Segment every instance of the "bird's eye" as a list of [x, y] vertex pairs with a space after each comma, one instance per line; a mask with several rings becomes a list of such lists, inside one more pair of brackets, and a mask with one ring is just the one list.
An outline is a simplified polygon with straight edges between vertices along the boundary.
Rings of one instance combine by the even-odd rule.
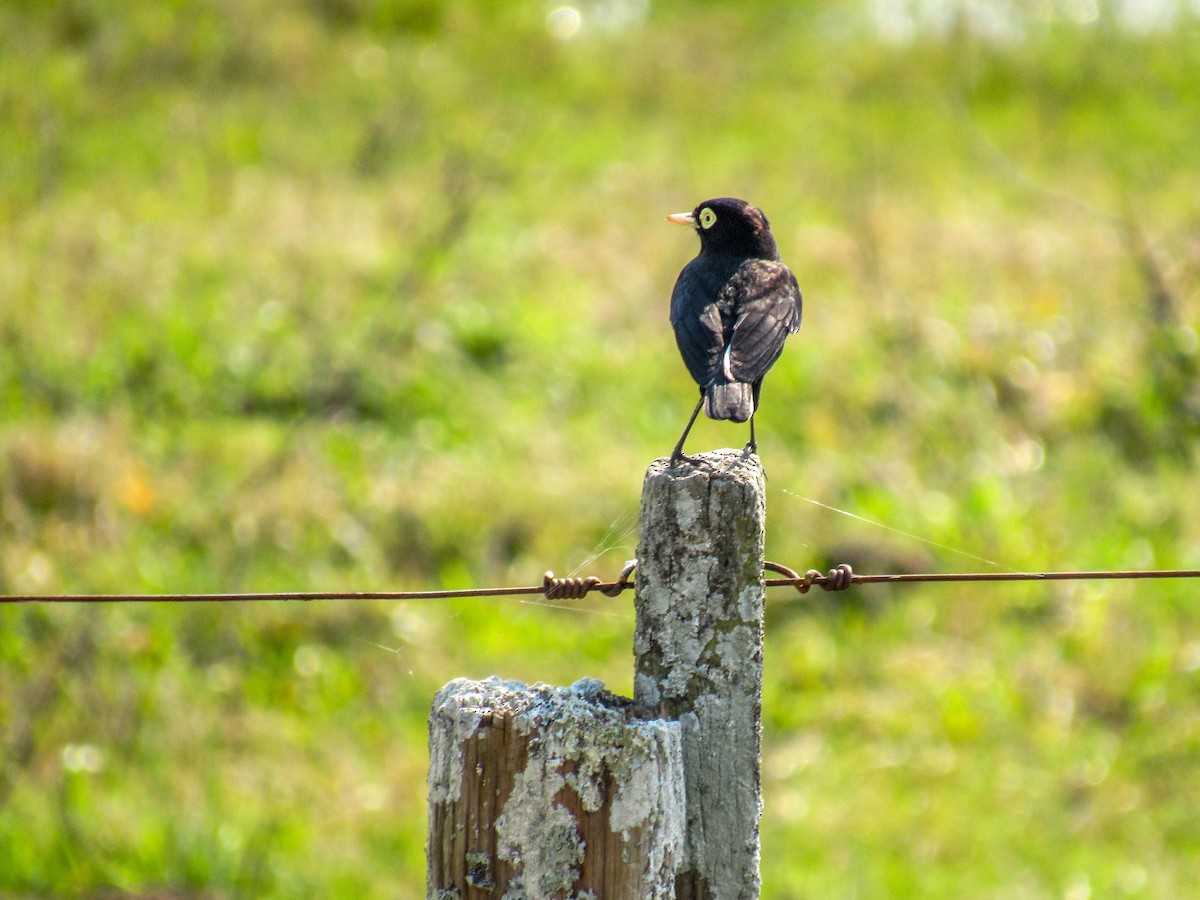
[[711, 228], [715, 223], [717, 219], [716, 213], [710, 208], [704, 208], [699, 215], [699, 222], [702, 228], [707, 229]]

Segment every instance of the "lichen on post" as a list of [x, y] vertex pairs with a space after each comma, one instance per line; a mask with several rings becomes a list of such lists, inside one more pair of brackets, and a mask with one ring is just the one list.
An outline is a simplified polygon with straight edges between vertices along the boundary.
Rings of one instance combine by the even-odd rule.
[[665, 458], [652, 463], [644, 482], [636, 590], [635, 701], [648, 712], [678, 720], [682, 724], [687, 807], [687, 849], [677, 880], [678, 897], [757, 898], [761, 887], [759, 829], [762, 807], [760, 772], [763, 608], [764, 604], [763, 551], [765, 519], [764, 475], [757, 456], [725, 449], [673, 465]]

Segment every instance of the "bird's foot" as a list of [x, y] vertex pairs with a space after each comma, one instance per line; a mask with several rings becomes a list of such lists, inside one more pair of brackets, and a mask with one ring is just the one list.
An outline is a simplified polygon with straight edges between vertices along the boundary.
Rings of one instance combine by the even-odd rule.
[[695, 457], [684, 454], [680, 448], [676, 448], [671, 454], [669, 464], [672, 469], [681, 463], [685, 462], [695, 466], [701, 465], [704, 462], [699, 457]]
[[[743, 449], [743, 456], [749, 458], [747, 457], [753, 456], [758, 460], [757, 443], [751, 440]], [[759, 464], [762, 469], [764, 481], [768, 478], [768, 473], [759, 460]]]

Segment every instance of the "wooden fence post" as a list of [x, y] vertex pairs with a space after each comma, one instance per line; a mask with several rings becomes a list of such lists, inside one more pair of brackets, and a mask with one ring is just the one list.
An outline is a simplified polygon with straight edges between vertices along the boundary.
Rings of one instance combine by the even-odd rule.
[[428, 897], [443, 900], [495, 898], [758, 898], [759, 892], [760, 749], [763, 609], [764, 475], [756, 457], [727, 449], [672, 467], [666, 458], [652, 463], [644, 483], [636, 586], [635, 701], [616, 697], [588, 678], [566, 689], [504, 681], [453, 681], [437, 693], [430, 719]]
[[697, 464], [682, 463], [673, 469], [665, 458], [652, 463], [644, 483], [636, 585], [635, 696], [638, 705], [682, 724], [687, 809], [687, 849], [676, 882], [678, 897], [757, 898], [761, 887], [759, 829], [762, 807], [760, 772], [763, 607], [764, 601], [763, 553], [765, 516], [764, 475], [757, 458], [730, 449], [702, 455]]
[[678, 859], [683, 850], [685, 813], [679, 723], [637, 718], [632, 702], [604, 691], [601, 682], [584, 678], [568, 689], [489, 679], [477, 682], [457, 679], [437, 693], [430, 719], [429, 828], [427, 897], [442, 900], [590, 897], [629, 900], [673, 897]]

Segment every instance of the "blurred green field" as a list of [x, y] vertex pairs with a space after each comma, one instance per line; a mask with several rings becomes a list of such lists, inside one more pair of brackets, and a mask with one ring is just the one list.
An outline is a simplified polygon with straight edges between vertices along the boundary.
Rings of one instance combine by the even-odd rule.
[[[344, 0], [24, 3], [0, 8], [0, 593], [379, 590], [537, 583], [546, 569], [612, 577], [637, 546], [637, 501], [646, 464], [670, 450], [695, 399], [665, 318], [670, 288], [697, 241], [661, 218], [713, 195], [741, 195], [764, 207], [805, 293], [805, 325], [767, 381], [758, 434], [768, 480], [768, 557], [802, 569], [850, 561], [859, 572], [1200, 566], [1200, 164], [1200, 19], [1188, 3], [696, 3], [602, 0], [576, 4]], [[415, 897], [423, 895], [425, 716], [434, 691], [451, 678], [493, 675], [563, 684], [588, 675], [631, 693], [631, 596], [556, 606], [519, 602], [0, 607], [0, 896], [108, 898]], [[763, 894], [768, 897], [1189, 897], [1200, 875], [1200, 588], [1193, 582], [863, 588], [842, 598], [769, 595], [764, 751]], [[743, 445], [744, 428], [702, 422], [688, 449]]]

